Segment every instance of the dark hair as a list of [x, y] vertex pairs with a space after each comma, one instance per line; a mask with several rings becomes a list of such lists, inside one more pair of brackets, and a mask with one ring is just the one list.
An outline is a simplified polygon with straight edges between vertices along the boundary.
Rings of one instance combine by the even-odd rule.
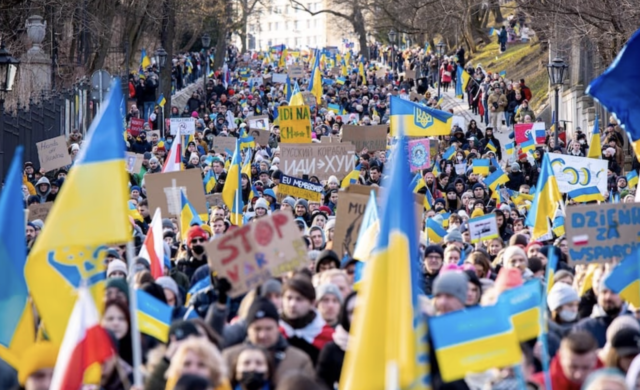
[[296, 372], [291, 372], [280, 380], [277, 387], [277, 390], [297, 390], [301, 389], [308, 390], [327, 390], [327, 387], [315, 379], [311, 376], [302, 373]]
[[587, 353], [595, 351], [598, 347], [597, 342], [591, 333], [584, 331], [575, 331], [568, 334], [562, 339], [561, 344], [561, 349], [567, 349], [573, 353], [579, 355], [583, 355]]
[[130, 314], [129, 309], [126, 303], [121, 300], [117, 299], [107, 300], [104, 307], [105, 311], [111, 306], [115, 306], [122, 312], [123, 312], [128, 325], [128, 330], [124, 337], [120, 340], [118, 340], [118, 344], [117, 348], [119, 356], [128, 363], [131, 364], [133, 363], [133, 357], [131, 335], [131, 325]]
[[240, 356], [244, 351], [251, 350], [258, 351], [262, 353], [266, 360], [268, 368], [268, 372], [266, 376], [267, 380], [271, 381], [275, 373], [276, 368], [273, 360], [270, 353], [269, 353], [264, 349], [260, 347], [252, 345], [246, 345], [235, 355], [235, 359], [233, 359], [232, 364], [229, 368], [229, 378], [231, 382], [231, 386], [235, 389], [239, 384], [236, 378], [238, 373], [236, 370], [237, 364]]
[[203, 377], [198, 375], [190, 374], [183, 374], [178, 380], [173, 390], [207, 390], [212, 388], [212, 384], [209, 379]]
[[350, 331], [350, 326], [351, 324], [349, 320], [348, 309], [347, 310], [348, 304], [351, 300], [356, 298], [357, 294], [356, 290], [351, 292], [345, 298], [340, 311], [340, 315], [339, 322], [342, 327], [348, 332]]
[[148, 200], [146, 199], [142, 199], [139, 203], [138, 201], [138, 206], [148, 206]]
[[534, 273], [535, 273], [541, 270], [544, 270], [545, 268], [540, 257], [531, 257], [529, 258], [528, 259], [528, 268]]
[[217, 347], [221, 351], [223, 348], [222, 343], [223, 345], [223, 339], [205, 320], [200, 317], [196, 317], [188, 320], [187, 321], [192, 323], [197, 326], [203, 329], [209, 341]]

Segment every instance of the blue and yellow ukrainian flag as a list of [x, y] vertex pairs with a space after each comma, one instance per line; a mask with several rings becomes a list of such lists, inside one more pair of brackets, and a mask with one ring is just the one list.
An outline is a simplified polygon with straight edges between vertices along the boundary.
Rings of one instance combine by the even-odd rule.
[[166, 100], [163, 94], [161, 93], [157, 101], [156, 105], [160, 107], [164, 107], [165, 103], [166, 105]]
[[[484, 181], [484, 184], [494, 192], [498, 186], [506, 183], [509, 181], [509, 178], [503, 170], [498, 166], [495, 171], [488, 176]], [[477, 160], [474, 160], [474, 164], [475, 162]]]
[[231, 161], [228, 171], [227, 178], [224, 185], [222, 193], [222, 198], [230, 213], [230, 222], [237, 226], [241, 226], [243, 219], [243, 204], [241, 180], [241, 160], [239, 138], [236, 142], [236, 148]]
[[287, 53], [287, 49], [284, 49], [279, 59], [278, 66], [278, 67], [283, 68], [286, 66], [286, 58], [288, 54]]
[[210, 194], [213, 190], [214, 189], [216, 184], [217, 184], [216, 178], [214, 173], [211, 169], [206, 174], [203, 180], [203, 182], [205, 190], [205, 194]]
[[190, 227], [196, 225], [201, 226], [203, 222], [199, 215], [193, 206], [189, 201], [183, 191], [181, 189], [181, 209], [180, 220], [181, 240], [186, 242], [188, 231]]
[[249, 200], [253, 199], [256, 195], [258, 193], [254, 186], [252, 182], [251, 167], [252, 156], [253, 156], [252, 150], [248, 150], [246, 154], [241, 170], [241, 173], [247, 174], [248, 180], [248, 184], [250, 187]]
[[138, 289], [135, 291], [137, 300], [137, 309], [136, 313], [140, 332], [155, 338], [164, 343], [168, 342], [169, 331], [172, 315], [172, 307], [161, 301], [143, 290]]
[[363, 84], [361, 85], [365, 85], [367, 84], [363, 64], [364, 63], [360, 62], [358, 68], [358, 74], [361, 76], [363, 80]]
[[485, 177], [489, 175], [490, 167], [490, 160], [488, 159], [473, 159], [472, 163], [473, 173], [478, 174], [485, 176]]
[[319, 57], [316, 53], [314, 64], [312, 69], [308, 87], [308, 89], [316, 98], [317, 104], [321, 103], [323, 91], [322, 86], [321, 75], [321, 71], [319, 68]]
[[340, 77], [336, 78], [336, 84], [340, 85], [344, 85], [346, 81], [346, 78], [344, 77]]
[[69, 318], [76, 300], [76, 291], [83, 281], [91, 292], [99, 311], [102, 311], [105, 284], [104, 253], [107, 244], [128, 242], [132, 238], [128, 206], [128, 175], [125, 168], [125, 145], [122, 136], [124, 118], [120, 108], [123, 97], [119, 79], [113, 79], [108, 96], [89, 130], [87, 139], [65, 181], [47, 218], [47, 222], [30, 253], [25, 269], [27, 284], [51, 341], [58, 344], [62, 342]]
[[294, 84], [291, 97], [289, 101], [289, 105], [292, 106], [300, 106], [304, 105], [304, 99], [301, 92], [300, 91], [297, 82], [297, 80]]
[[640, 307], [640, 262], [637, 261], [640, 256], [640, 247], [636, 247], [631, 254], [626, 257], [612, 270], [604, 281], [605, 286], [615, 293], [619, 294], [623, 299], [631, 303], [636, 307]]
[[251, 149], [255, 148], [255, 144], [256, 146], [255, 140], [253, 136], [248, 136], [245, 131], [242, 136], [240, 138], [240, 149], [242, 150], [247, 148], [251, 148]]
[[[360, 283], [358, 305], [355, 310], [350, 332], [350, 347], [346, 352], [340, 383], [340, 390], [361, 390], [384, 389], [388, 381], [388, 364], [394, 364], [397, 369], [396, 384], [401, 389], [431, 389], [430, 369], [427, 339], [428, 333], [426, 319], [421, 313], [418, 300], [420, 269], [412, 192], [408, 189], [411, 180], [408, 162], [404, 154], [396, 153], [391, 163], [391, 170], [389, 188], [383, 201], [381, 224], [377, 245], [364, 271], [364, 276]], [[403, 136], [400, 141], [406, 145], [406, 141]]]
[[476, 307], [447, 314], [442, 316], [430, 317], [429, 322], [433, 342], [442, 380], [446, 383], [465, 378], [466, 374], [473, 372], [482, 372], [495, 367], [504, 367], [519, 364], [522, 358], [522, 354], [515, 330], [510, 318], [509, 308], [503, 301], [499, 301], [494, 306]]
[[561, 215], [557, 215], [559, 216], [556, 216], [553, 222], [553, 226], [552, 229], [554, 234], [558, 237], [559, 237], [565, 234], [565, 217]]
[[[363, 262], [365, 262], [371, 258], [372, 251], [374, 250], [377, 242], [380, 229], [378, 210], [375, 191], [371, 190], [369, 199], [362, 218], [355, 247], [353, 253], [353, 258]], [[356, 280], [354, 277], [354, 282], [359, 282], [363, 273], [360, 271], [360, 278]]]
[[541, 331], [539, 316], [540, 316], [541, 298], [541, 293], [542, 287], [539, 280], [535, 279], [526, 283], [522, 286], [507, 290], [499, 296], [499, 300], [504, 301], [509, 309], [511, 318], [517, 335], [520, 342], [525, 342], [534, 338], [538, 337]]
[[453, 145], [452, 145], [444, 152], [443, 157], [443, 159], [448, 160], [450, 160], [454, 158], [456, 153], [456, 147]]
[[339, 104], [337, 104], [331, 103], [327, 105], [327, 108], [331, 111], [332, 111], [337, 114], [339, 114], [341, 113], [341, 109]]
[[357, 184], [360, 177], [360, 175], [361, 165], [359, 164], [348, 174], [344, 178], [341, 183], [341, 188], [346, 188], [350, 185], [353, 184]]
[[0, 311], [2, 315], [0, 319], [0, 358], [18, 370], [22, 353], [35, 342], [35, 321], [24, 274], [25, 265], [27, 258], [24, 208], [22, 194], [22, 163], [24, 147], [20, 145], [16, 150], [6, 179], [4, 187], [0, 193], [0, 214], [2, 218], [0, 222], [0, 264], [2, 271], [0, 278], [2, 289], [0, 296]]
[[470, 79], [470, 76], [466, 70], [458, 64], [457, 69], [457, 74], [458, 76], [456, 82], [456, 97], [463, 98], [465, 89], [466, 90], [468, 83]]
[[423, 205], [426, 211], [428, 211], [432, 209], [432, 205], [434, 204], [434, 200], [430, 191], [428, 187], [427, 187], [424, 200], [423, 203]]
[[128, 200], [127, 202], [128, 204], [129, 216], [135, 220], [142, 222], [144, 221], [144, 219], [139, 212], [133, 200]]
[[629, 188], [634, 188], [637, 186], [638, 182], [638, 174], [636, 170], [633, 170], [626, 174], [627, 183]]
[[421, 188], [426, 187], [426, 184], [423, 177], [421, 172], [417, 172], [411, 182], [409, 188], [413, 190], [412, 191], [413, 193], [417, 193]]
[[507, 155], [511, 155], [514, 154], [515, 148], [514, 142], [510, 142], [506, 144], [505, 147]]
[[147, 56], [146, 49], [143, 48], [141, 51], [141, 59], [140, 66], [144, 71], [147, 67], [151, 66], [151, 62], [149, 57]]
[[[291, 83], [290, 77], [287, 74], [287, 77], [285, 87], [285, 91], [286, 101], [288, 102], [290, 101], [293, 94], [293, 89]], [[296, 84], [297, 86], [297, 81]]]
[[489, 140], [489, 141], [486, 146], [486, 148], [495, 153], [497, 150], [496, 146], [495, 145], [492, 141], [493, 140]]
[[568, 196], [575, 201], [580, 203], [584, 202], [597, 201], [604, 201], [604, 197], [596, 186], [589, 186], [591, 187], [578, 188], [569, 192], [568, 191]]
[[424, 136], [451, 135], [452, 119], [453, 115], [447, 112], [431, 108], [402, 99], [396, 96], [391, 96], [390, 111], [390, 136], [396, 136], [401, 129], [407, 136]]
[[521, 146], [522, 151], [526, 153], [528, 152], [532, 152], [534, 151], [536, 146], [535, 141], [533, 138], [529, 137], [526, 141], [522, 142], [520, 146]]
[[537, 184], [538, 191], [536, 191], [532, 205], [529, 211], [525, 222], [526, 226], [532, 227], [532, 239], [537, 239], [549, 232], [549, 220], [553, 220], [555, 216], [558, 204], [562, 199], [559, 189], [558, 184], [551, 166], [548, 154], [544, 154], [541, 170]]
[[430, 244], [437, 244], [442, 242], [447, 233], [443, 226], [431, 218], [427, 218], [426, 225], [427, 236], [429, 240]]
[[[555, 273], [557, 269], [558, 263], [558, 258], [553, 250], [549, 251], [549, 256], [547, 265], [545, 273], [545, 279], [547, 287], [547, 295], [554, 284], [554, 279]], [[559, 216], [555, 219], [562, 218], [562, 225], [564, 228], [564, 217]]]
[[441, 173], [440, 168], [438, 163], [434, 164], [432, 170], [432, 174], [437, 178]]
[[599, 125], [599, 118], [597, 114], [596, 115], [594, 125], [589, 148], [587, 155], [588, 158], [592, 158], [601, 159], [602, 157], [601, 135]]

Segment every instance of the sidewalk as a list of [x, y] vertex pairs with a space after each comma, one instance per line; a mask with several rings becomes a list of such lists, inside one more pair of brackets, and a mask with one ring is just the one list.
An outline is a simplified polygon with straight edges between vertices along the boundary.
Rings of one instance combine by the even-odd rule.
[[188, 86], [177, 92], [171, 98], [171, 106], [174, 106], [178, 108], [179, 112], [183, 112], [182, 111], [186, 105], [188, 100], [195, 91], [199, 88], [204, 89], [203, 79], [202, 77], [198, 79], [193, 83], [189, 84]]

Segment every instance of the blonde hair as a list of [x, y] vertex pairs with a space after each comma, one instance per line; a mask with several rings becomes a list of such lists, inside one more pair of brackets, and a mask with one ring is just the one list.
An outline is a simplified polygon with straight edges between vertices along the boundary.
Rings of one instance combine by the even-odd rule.
[[330, 269], [325, 271], [320, 274], [320, 283], [318, 284], [330, 283], [333, 278], [333, 277], [338, 276], [344, 277], [348, 284], [349, 279], [345, 271], [340, 269]]
[[220, 352], [213, 344], [202, 338], [192, 338], [186, 340], [180, 345], [172, 359], [169, 367], [166, 372], [167, 384], [169, 389], [169, 383], [175, 384], [182, 374], [183, 366], [188, 352], [194, 352], [206, 364], [209, 371], [209, 377], [214, 387], [218, 387], [227, 376], [227, 367]]

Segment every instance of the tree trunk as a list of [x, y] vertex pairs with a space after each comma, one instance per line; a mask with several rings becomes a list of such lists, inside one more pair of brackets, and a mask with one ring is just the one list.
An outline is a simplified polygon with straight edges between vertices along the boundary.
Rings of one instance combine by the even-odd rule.
[[500, 24], [504, 23], [504, 19], [502, 15], [500, 7], [499, 0], [491, 0], [490, 3], [490, 9], [491, 11], [494, 15], [495, 23]]
[[[163, 8], [160, 39], [162, 46], [167, 52], [167, 62], [160, 74], [161, 92], [164, 96], [167, 102], [163, 108], [164, 118], [168, 118], [170, 116], [172, 100], [171, 94], [172, 86], [171, 82], [172, 60], [174, 56], [174, 45], [176, 21], [175, 0], [164, 0], [164, 4]], [[168, 129], [165, 128], [165, 134]]]
[[358, 40], [359, 42], [361, 55], [368, 61], [370, 60], [370, 54], [368, 48], [367, 36], [365, 22], [363, 14], [361, 9], [357, 3], [353, 3], [353, 15], [352, 24], [355, 31], [358, 36]]

